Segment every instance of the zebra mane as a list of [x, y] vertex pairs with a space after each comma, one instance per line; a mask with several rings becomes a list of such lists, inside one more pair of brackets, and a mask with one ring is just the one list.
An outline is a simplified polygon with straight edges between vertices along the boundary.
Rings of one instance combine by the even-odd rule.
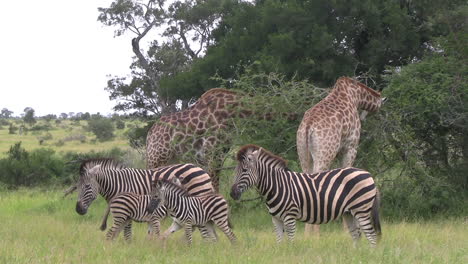
[[277, 161], [278, 161], [278, 165], [279, 165], [287, 169], [287, 161], [281, 157], [276, 155], [265, 149], [253, 144], [249, 144], [242, 147], [241, 147], [237, 154], [237, 159], [238, 161], [242, 161], [246, 157], [247, 153], [251, 153], [255, 151], [256, 150], [260, 150], [261, 148], [261, 154]]
[[107, 169], [105, 168], [116, 169], [120, 169], [124, 168], [124, 166], [113, 158], [90, 158], [92, 159], [87, 159], [82, 161], [79, 171], [80, 171], [80, 175], [84, 175], [85, 172], [91, 169], [96, 166], [100, 165], [101, 167], [102, 168]]
[[162, 179], [163, 180], [158, 180], [160, 181], [167, 184], [169, 188], [174, 189], [179, 192], [184, 196], [189, 197], [193, 196], [192, 195], [188, 193], [186, 189], [182, 186], [179, 185], [175, 183], [170, 180]]

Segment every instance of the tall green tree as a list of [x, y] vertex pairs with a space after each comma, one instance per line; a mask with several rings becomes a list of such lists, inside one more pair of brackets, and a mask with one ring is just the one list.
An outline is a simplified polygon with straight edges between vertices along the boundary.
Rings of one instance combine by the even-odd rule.
[[224, 78], [234, 78], [239, 64], [255, 64], [260, 71], [285, 73], [288, 77], [308, 78], [320, 86], [330, 86], [340, 75], [370, 75], [380, 84], [380, 76], [387, 66], [401, 66], [421, 57], [425, 51], [431, 48], [428, 44], [429, 39], [442, 33], [432, 26], [430, 19], [433, 11], [439, 8], [449, 10], [463, 1], [425, 1], [421, 3], [414, 1], [360, 1], [356, 0], [344, 1], [312, 0], [308, 1], [288, 0], [259, 0], [252, 3], [239, 1], [226, 9], [217, 29], [213, 31], [214, 43], [207, 49], [206, 56], [197, 60], [189, 72], [180, 74], [180, 83], [197, 83], [205, 89], [216, 86], [216, 82], [210, 79], [215, 73]]
[[[200, 93], [187, 86], [166, 88], [170, 83], [162, 83], [161, 79], [169, 77], [187, 69], [193, 60], [200, 56], [211, 42], [211, 32], [214, 28], [219, 18], [219, 11], [226, 1], [211, 0], [199, 1], [194, 0], [184, 1], [174, 1], [167, 3], [163, 0], [134, 1], [126, 0], [116, 0], [107, 8], [99, 8], [100, 13], [98, 20], [108, 26], [116, 27], [115, 34], [117, 36], [128, 33], [135, 36], [132, 40], [132, 48], [137, 60], [131, 65], [131, 76], [130, 80], [124, 77], [114, 77], [108, 81], [107, 90], [110, 94], [111, 99], [119, 100], [114, 110], [135, 110], [143, 114], [157, 114], [171, 112], [177, 109], [177, 102], [180, 98], [182, 107], [186, 107], [189, 99]], [[152, 39], [148, 39], [149, 44], [147, 48], [142, 44], [142, 40], [148, 37], [148, 33], [160, 32], [158, 41]]]
[[34, 109], [30, 107], [26, 107], [24, 110], [25, 116], [24, 114], [23, 120], [25, 123], [31, 126], [37, 122], [35, 118], [35, 111]]
[[13, 112], [6, 108], [3, 108], [0, 113], [0, 118], [10, 118], [12, 116]]

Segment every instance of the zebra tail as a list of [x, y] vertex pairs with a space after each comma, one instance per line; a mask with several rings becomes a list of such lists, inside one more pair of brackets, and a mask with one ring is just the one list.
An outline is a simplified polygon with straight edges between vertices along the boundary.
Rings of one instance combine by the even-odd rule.
[[380, 200], [381, 200], [380, 196], [380, 192], [377, 188], [376, 191], [376, 197], [373, 203], [372, 210], [372, 221], [374, 229], [377, 235], [378, 240], [380, 240], [382, 236], [382, 232], [381, 228], [379, 212], [380, 208]]
[[111, 204], [111, 202], [109, 202], [105, 213], [100, 228], [101, 231], [105, 231], [107, 226], [107, 220], [109, 215]]

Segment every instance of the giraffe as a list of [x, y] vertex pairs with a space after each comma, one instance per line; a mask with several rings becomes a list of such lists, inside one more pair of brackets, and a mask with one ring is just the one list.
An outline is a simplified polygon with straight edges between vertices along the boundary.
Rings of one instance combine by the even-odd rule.
[[219, 188], [218, 174], [222, 165], [223, 154], [229, 150], [224, 148], [229, 140], [226, 133], [230, 123], [230, 119], [235, 116], [244, 116], [249, 113], [246, 111], [235, 111], [235, 108], [239, 106], [240, 93], [220, 88], [215, 88], [209, 90], [203, 94], [195, 104], [184, 110], [176, 113], [162, 116], [151, 128], [148, 133], [146, 142], [147, 164], [147, 168], [156, 168], [170, 163], [174, 160], [180, 159], [180, 156], [190, 151], [194, 151], [196, 162], [201, 166], [207, 168], [208, 172], [212, 178], [213, 185], [218, 192]]
[[[308, 173], [315, 173], [329, 169], [332, 162], [338, 154], [342, 154], [341, 161], [341, 167], [351, 167], [356, 157], [360, 134], [361, 122], [360, 122], [358, 110], [362, 110], [370, 112], [375, 112], [380, 108], [382, 103], [387, 98], [382, 98], [380, 93], [355, 80], [348, 77], [340, 77], [336, 82], [330, 93], [322, 100], [307, 111], [305, 113], [297, 132], [297, 149], [300, 162], [303, 172]], [[314, 232], [319, 236], [319, 225], [313, 225]], [[305, 233], [309, 234], [312, 226], [307, 224], [305, 227]]]

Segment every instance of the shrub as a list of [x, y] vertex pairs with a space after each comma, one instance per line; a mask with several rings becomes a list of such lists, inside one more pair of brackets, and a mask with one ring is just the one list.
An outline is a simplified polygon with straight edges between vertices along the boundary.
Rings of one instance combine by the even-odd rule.
[[10, 123], [9, 130], [9, 134], [16, 134], [16, 132], [18, 129], [19, 128]]
[[100, 117], [94, 117], [88, 121], [88, 130], [95, 134], [98, 140], [101, 141], [107, 141], [112, 139], [115, 137], [114, 132], [115, 129], [111, 120], [109, 119], [104, 118]]
[[119, 129], [124, 129], [125, 127], [125, 122], [121, 120], [117, 120], [116, 123], [116, 128]]
[[20, 142], [13, 145], [7, 153], [7, 158], [1, 159], [0, 162], [0, 181], [9, 187], [26, 186], [34, 186], [40, 184], [46, 184], [52, 180], [60, 177], [63, 173], [65, 164], [63, 160], [56, 156], [54, 151], [50, 149], [38, 149], [28, 153], [24, 148], [21, 147], [21, 142]]

